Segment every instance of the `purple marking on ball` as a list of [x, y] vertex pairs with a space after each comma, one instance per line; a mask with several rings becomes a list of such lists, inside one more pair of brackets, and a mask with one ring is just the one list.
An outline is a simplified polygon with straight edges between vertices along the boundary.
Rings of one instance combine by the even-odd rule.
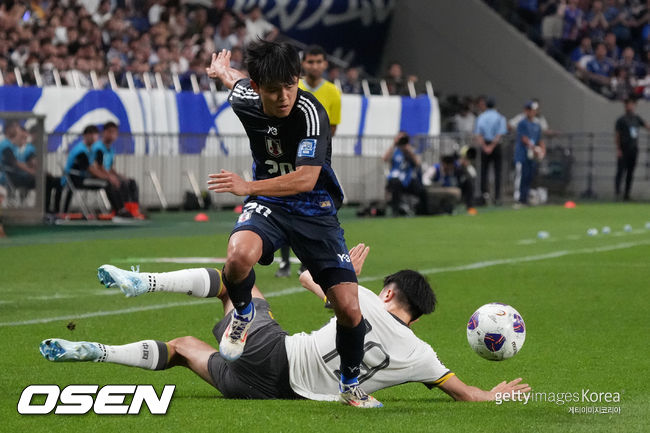
[[506, 340], [504, 336], [500, 334], [492, 333], [487, 333], [484, 338], [484, 343], [488, 349], [492, 352], [496, 352], [500, 350]]
[[524, 333], [525, 331], [525, 324], [522, 317], [517, 314], [513, 315], [514, 319], [513, 328], [516, 333]]
[[468, 323], [467, 328], [470, 330], [474, 330], [478, 325], [478, 312], [475, 312], [471, 317]]

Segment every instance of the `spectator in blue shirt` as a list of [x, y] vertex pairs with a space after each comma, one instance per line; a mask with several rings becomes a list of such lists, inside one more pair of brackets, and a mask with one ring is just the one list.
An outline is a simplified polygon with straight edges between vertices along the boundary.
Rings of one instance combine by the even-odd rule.
[[625, 0], [608, 0], [604, 13], [604, 15], [609, 25], [610, 30], [615, 34], [617, 39], [623, 42], [629, 41], [630, 37], [630, 28], [634, 23], [633, 17], [629, 9], [625, 3]]
[[498, 112], [495, 108], [495, 101], [491, 98], [479, 97], [479, 108], [482, 112], [478, 117], [476, 122], [475, 133], [476, 138], [481, 150], [481, 190], [483, 197], [486, 203], [489, 199], [488, 171], [491, 164], [493, 166], [494, 174], [494, 198], [495, 204], [500, 204], [501, 186], [501, 171], [502, 161], [501, 142], [503, 135], [507, 134], [507, 125], [505, 117]]
[[578, 7], [578, 0], [569, 0], [566, 2], [561, 2], [558, 8], [558, 13], [563, 19], [562, 39], [564, 52], [568, 53], [576, 46], [580, 32], [583, 27], [584, 12]]
[[628, 77], [633, 80], [645, 77], [645, 69], [643, 65], [635, 59], [635, 53], [633, 47], [626, 47], [623, 51], [622, 56], [617, 65], [620, 68], [626, 69]]
[[[17, 160], [36, 172], [38, 168], [38, 157], [36, 148], [33, 144], [34, 134], [40, 132], [38, 127], [33, 126], [28, 133], [22, 126], [19, 130], [24, 138], [21, 142], [21, 145], [16, 148], [16, 152]], [[54, 176], [46, 171], [45, 176], [45, 189], [44, 196], [45, 212], [48, 214], [55, 214], [59, 212], [60, 201], [62, 191], [61, 182], [61, 178]], [[54, 202], [51, 201], [53, 191], [55, 198]]]
[[427, 187], [429, 212], [438, 213], [438, 211], [453, 213], [454, 205], [462, 199], [467, 207], [467, 212], [471, 215], [475, 215], [476, 211], [473, 206], [474, 182], [476, 174], [473, 164], [477, 154], [476, 149], [465, 146], [461, 149], [460, 155], [444, 155], [440, 162], [428, 168], [423, 175], [423, 182]]
[[406, 194], [414, 195], [420, 198], [419, 207], [424, 207], [424, 202], [425, 196], [424, 191], [419, 174], [421, 162], [410, 143], [410, 139], [407, 133], [402, 131], [394, 138], [394, 143], [385, 153], [383, 157], [384, 161], [390, 163], [390, 171], [387, 177], [387, 183], [386, 190], [391, 194], [390, 204], [394, 216], [404, 215], [408, 215], [412, 214], [412, 210], [408, 204], [403, 201], [403, 196]]
[[5, 138], [0, 143], [0, 174], [4, 174], [9, 182], [16, 188], [34, 189], [36, 185], [35, 180], [35, 176], [36, 170], [18, 159], [19, 149], [24, 146], [28, 138], [28, 134], [18, 123], [12, 122], [5, 125]]
[[[69, 152], [64, 169], [64, 173], [71, 181], [75, 187], [89, 189], [104, 189], [106, 192], [114, 212], [118, 215], [126, 217], [128, 213], [124, 208], [119, 189], [119, 183], [117, 186], [108, 179], [104, 168], [100, 162], [96, 160], [95, 155], [92, 151], [93, 143], [98, 142], [99, 130], [95, 125], [87, 125], [83, 131], [82, 138], [72, 146]], [[69, 191], [64, 201], [64, 207], [63, 211], [67, 213], [72, 196]], [[66, 185], [66, 177], [62, 177], [61, 185]]]
[[621, 57], [621, 50], [617, 42], [617, 36], [612, 32], [607, 32], [604, 41], [606, 49], [606, 58], [612, 63], [618, 62]]
[[570, 57], [572, 62], [576, 68], [579, 68], [578, 64], [584, 56], [593, 56], [594, 52], [592, 46], [592, 41], [590, 37], [585, 36], [581, 40], [580, 45], [574, 49], [571, 53]]
[[596, 42], [600, 42], [604, 41], [605, 34], [609, 26], [608, 22], [603, 11], [603, 5], [602, 0], [595, 0], [592, 5], [590, 10], [586, 13], [585, 19], [587, 23], [587, 31], [589, 36]]
[[515, 187], [514, 198], [520, 204], [528, 205], [528, 197], [530, 189], [537, 167], [537, 161], [543, 159], [545, 152], [545, 146], [542, 136], [541, 126], [534, 120], [537, 113], [538, 103], [534, 101], [528, 101], [525, 106], [525, 111], [526, 117], [519, 122], [517, 129], [515, 152], [514, 158], [516, 171], [515, 172]]
[[93, 160], [98, 163], [100, 173], [95, 176], [108, 181], [120, 192], [121, 198], [128, 214], [138, 219], [145, 219], [144, 215], [140, 212], [139, 201], [139, 189], [134, 179], [125, 176], [117, 172], [114, 167], [114, 161], [115, 153], [112, 144], [117, 140], [119, 129], [116, 123], [109, 121], [103, 127], [102, 138], [93, 144], [91, 150]]
[[601, 91], [605, 88], [609, 88], [614, 68], [612, 64], [606, 57], [607, 51], [604, 43], [599, 43], [596, 48], [594, 59], [587, 64], [587, 76], [590, 87], [597, 91]]

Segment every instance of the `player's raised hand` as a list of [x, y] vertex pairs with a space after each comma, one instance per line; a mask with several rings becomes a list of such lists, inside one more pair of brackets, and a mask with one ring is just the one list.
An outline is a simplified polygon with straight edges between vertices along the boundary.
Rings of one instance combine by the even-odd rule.
[[527, 384], [521, 384], [522, 378], [518, 378], [508, 382], [504, 381], [495, 386], [490, 392], [493, 398], [497, 393], [501, 395], [507, 394], [511, 396], [511, 399], [515, 399], [522, 398], [523, 394], [527, 394], [531, 391], [531, 387]]
[[357, 276], [361, 274], [362, 268], [367, 257], [368, 256], [370, 247], [365, 245], [364, 243], [360, 243], [350, 249], [349, 253], [350, 259], [355, 270]]
[[227, 72], [230, 66], [231, 51], [224, 49], [218, 53], [213, 53], [211, 62], [210, 66], [206, 70], [208, 76], [213, 79], [218, 78], [222, 78]]
[[238, 196], [243, 196], [250, 195], [248, 183], [235, 173], [222, 169], [220, 173], [209, 175], [208, 185], [208, 189], [215, 192], [220, 193], [230, 192], [231, 193]]

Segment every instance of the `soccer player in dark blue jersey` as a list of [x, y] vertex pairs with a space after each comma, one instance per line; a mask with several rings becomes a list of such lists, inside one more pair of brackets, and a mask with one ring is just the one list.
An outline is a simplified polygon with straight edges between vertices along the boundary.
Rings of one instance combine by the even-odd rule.
[[326, 111], [314, 96], [298, 88], [301, 60], [292, 45], [258, 41], [247, 46], [246, 66], [251, 78], [230, 67], [230, 52], [225, 50], [213, 56], [207, 75], [221, 80], [232, 91], [229, 97], [230, 104], [242, 123], [249, 138], [253, 159], [254, 181], [246, 182], [237, 174], [224, 170], [210, 176], [209, 189], [219, 193], [229, 193], [247, 197], [243, 211], [234, 228], [229, 241], [227, 258], [222, 277], [236, 311], [220, 342], [221, 356], [235, 360], [243, 353], [247, 333], [255, 314], [250, 293], [256, 278], [253, 267], [257, 262], [266, 266], [272, 262], [274, 251], [288, 243], [320, 286], [326, 288], [337, 317], [337, 349], [341, 356], [341, 396], [343, 401], [354, 406], [377, 407], [381, 404], [361, 390], [357, 379], [362, 358], [366, 328], [359, 306], [356, 277], [336, 214], [343, 200], [343, 194], [331, 165], [331, 132]]

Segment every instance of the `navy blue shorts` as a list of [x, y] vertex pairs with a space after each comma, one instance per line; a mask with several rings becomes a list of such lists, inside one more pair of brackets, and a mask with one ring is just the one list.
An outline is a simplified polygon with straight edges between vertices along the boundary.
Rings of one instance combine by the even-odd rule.
[[335, 215], [318, 216], [306, 216], [290, 214], [282, 208], [265, 202], [251, 200], [245, 204], [243, 210], [231, 234], [244, 230], [251, 231], [259, 235], [263, 242], [263, 253], [258, 263], [265, 265], [272, 264], [275, 251], [285, 245], [290, 245], [298, 258], [308, 269], [316, 282], [325, 290], [339, 283], [352, 282], [356, 283], [357, 279], [349, 256], [349, 252], [344, 239], [344, 231], [341, 227]]

